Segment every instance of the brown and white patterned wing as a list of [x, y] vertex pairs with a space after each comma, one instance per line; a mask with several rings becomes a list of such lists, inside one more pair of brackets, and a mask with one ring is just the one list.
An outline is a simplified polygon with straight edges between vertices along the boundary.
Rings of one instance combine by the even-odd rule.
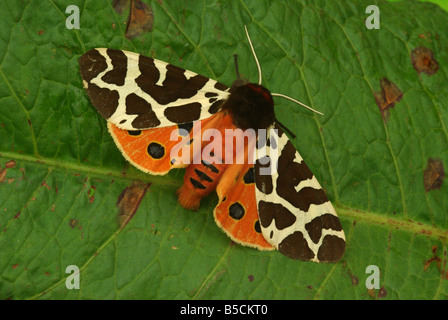
[[83, 84], [94, 106], [101, 116], [121, 129], [128, 130], [140, 130], [177, 125], [207, 118], [218, 111], [221, 105], [230, 95], [228, 87], [214, 80], [164, 62], [135, 53], [120, 50], [101, 48], [97, 48], [84, 53], [79, 60], [80, 69], [83, 80]]
[[331, 203], [315, 177], [287, 137], [278, 126], [274, 125], [267, 132], [265, 140], [263, 135], [259, 135], [254, 160], [256, 191], [259, 218], [263, 235], [268, 242], [275, 247], [283, 254], [293, 259], [308, 260], [319, 262], [336, 262], [341, 258], [345, 250], [345, 235], [337, 215]]

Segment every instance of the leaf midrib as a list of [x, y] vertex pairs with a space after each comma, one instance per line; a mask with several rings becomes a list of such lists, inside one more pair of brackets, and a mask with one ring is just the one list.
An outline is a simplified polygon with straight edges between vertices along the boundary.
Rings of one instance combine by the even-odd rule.
[[90, 165], [87, 163], [78, 163], [56, 159], [41, 157], [36, 157], [32, 155], [28, 155], [14, 152], [8, 152], [0, 151], [0, 158], [7, 158], [8, 160], [23, 161], [31, 163], [37, 166], [45, 166], [60, 171], [70, 171], [76, 174], [83, 174], [108, 178], [120, 179], [130, 181], [138, 180], [147, 183], [155, 183], [166, 186], [174, 186], [178, 184], [176, 180], [165, 177], [149, 175], [139, 171], [131, 172], [109, 168], [105, 168], [95, 165]]
[[[50, 170], [70, 172], [100, 177], [105, 178], [111, 178], [129, 181], [138, 180], [147, 183], [153, 183], [165, 187], [179, 187], [179, 180], [174, 178], [165, 176], [155, 176], [138, 172], [129, 172], [108, 168], [102, 168], [98, 166], [93, 166], [88, 164], [57, 160], [49, 158], [39, 157], [12, 152], [0, 152], [0, 157], [6, 158], [10, 160], [22, 161], [31, 163], [37, 166], [42, 166], [46, 167]], [[370, 211], [347, 206], [340, 203], [333, 203], [335, 209], [339, 216], [351, 219], [357, 222], [369, 223], [382, 226], [385, 228], [396, 228], [414, 234], [426, 235], [427, 237], [438, 239], [445, 242], [448, 241], [448, 231], [429, 224], [425, 222], [411, 220], [405, 217], [401, 218], [391, 216], [386, 213]]]

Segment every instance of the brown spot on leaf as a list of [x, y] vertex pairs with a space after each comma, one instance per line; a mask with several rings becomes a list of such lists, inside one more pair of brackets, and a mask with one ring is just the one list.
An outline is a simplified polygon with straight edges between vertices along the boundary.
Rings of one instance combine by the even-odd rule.
[[[14, 160], [11, 160], [5, 163], [5, 167], [3, 170], [0, 166], [0, 182], [3, 182], [5, 179], [7, 171], [7, 169], [15, 167], [16, 163]], [[13, 178], [9, 179], [8, 178], [8, 183], [11, 183], [16, 180]]]
[[135, 213], [139, 207], [140, 203], [144, 196], [150, 185], [151, 184], [136, 183], [124, 189], [118, 198], [117, 205], [119, 209], [119, 213], [117, 217], [117, 220], [120, 227], [121, 228], [125, 227], [132, 218]]
[[357, 286], [359, 283], [359, 278], [355, 275], [352, 272], [350, 268], [348, 268], [347, 264], [344, 260], [342, 263], [342, 266], [346, 273], [347, 273], [351, 280], [352, 286]]
[[357, 276], [355, 275], [351, 275], [351, 278], [352, 286], [357, 286], [359, 284], [359, 280]]
[[43, 186], [47, 188], [49, 190], [52, 188], [46, 184], [46, 181], [43, 181], [41, 184], [41, 186]]
[[139, 36], [145, 32], [149, 32], [152, 30], [154, 18], [153, 17], [153, 12], [151, 7], [139, 0], [131, 0], [130, 12], [128, 20], [127, 27], [125, 35], [127, 39], [132, 39]]
[[437, 266], [440, 273], [442, 274], [441, 265], [441, 258], [437, 256], [437, 251], [438, 247], [434, 245], [433, 247], [432, 245], [432, 250], [431, 250], [433, 255], [432, 257], [425, 261], [424, 267], [424, 271], [428, 271], [427, 270], [432, 263], [435, 262]]
[[249, 282], [253, 282], [254, 278], [254, 276], [253, 275], [249, 275], [248, 278]]
[[69, 225], [72, 229], [76, 227], [75, 226], [78, 224], [78, 220], [74, 219], [70, 219], [69, 224]]
[[367, 293], [370, 297], [375, 298], [375, 296], [376, 294], [374, 289], [369, 289], [368, 288]]
[[96, 189], [96, 187], [92, 186], [91, 186], [87, 193], [89, 199], [89, 203], [92, 204], [95, 198], [94, 195], [94, 193]]
[[434, 189], [439, 189], [441, 186], [445, 177], [445, 175], [442, 160], [429, 158], [428, 161], [427, 166], [424, 172], [424, 178], [423, 176], [425, 191], [427, 192]]
[[114, 0], [112, 6], [113, 4], [113, 7], [117, 13], [122, 14], [123, 11], [127, 5], [129, 1], [130, 0]]
[[431, 38], [431, 35], [428, 31], [427, 33], [423, 33], [418, 35], [419, 37], [419, 38], [423, 39], [427, 39]]
[[79, 225], [78, 230], [82, 231], [81, 232], [81, 239], [83, 239], [84, 234], [83, 229], [81, 225]]
[[389, 113], [390, 108], [394, 107], [395, 103], [399, 102], [401, 99], [403, 94], [400, 90], [396, 85], [386, 78], [382, 78], [380, 81], [381, 91], [379, 92], [375, 92], [375, 98], [378, 106], [382, 114], [383, 120], [387, 120]]
[[428, 75], [432, 75], [436, 73], [439, 68], [438, 62], [434, 59], [433, 52], [429, 49], [425, 47], [416, 47], [411, 53], [411, 60], [414, 68], [419, 74], [423, 72]]
[[379, 291], [378, 294], [378, 298], [383, 298], [387, 296], [387, 291], [384, 286], [382, 286]]
[[5, 169], [12, 168], [16, 165], [16, 162], [13, 160], [6, 162], [5, 165]]

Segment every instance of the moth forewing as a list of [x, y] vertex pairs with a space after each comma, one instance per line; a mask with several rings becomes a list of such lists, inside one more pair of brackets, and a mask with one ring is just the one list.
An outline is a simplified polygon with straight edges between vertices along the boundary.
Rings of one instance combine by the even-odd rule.
[[[255, 159], [255, 167], [256, 197], [262, 233], [268, 243], [276, 247], [281, 252], [292, 259], [309, 260], [319, 262], [333, 262], [339, 260], [345, 250], [345, 236], [338, 218], [334, 209], [317, 180], [285, 134], [276, 126], [278, 136], [271, 134], [264, 145], [259, 142]], [[270, 166], [265, 165], [267, 154]], [[279, 154], [276, 160], [273, 154]], [[277, 166], [277, 170], [271, 169]]]
[[165, 62], [128, 51], [102, 48], [97, 48], [87, 52], [80, 58], [79, 63], [84, 86], [94, 106], [105, 119], [124, 130], [140, 130], [171, 126], [205, 119], [219, 111], [219, 107], [229, 96], [229, 88], [212, 79], [197, 74], [191, 71], [177, 67]]

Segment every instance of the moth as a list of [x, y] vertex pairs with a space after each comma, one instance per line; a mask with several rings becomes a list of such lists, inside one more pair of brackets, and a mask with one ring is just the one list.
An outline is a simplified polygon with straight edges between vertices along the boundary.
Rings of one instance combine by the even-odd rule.
[[[261, 69], [246, 27], [246, 34], [259, 71], [259, 83], [242, 83], [237, 69], [237, 81], [230, 87], [214, 80], [162, 61], [127, 51], [103, 48], [97, 48], [87, 52], [80, 57], [79, 64], [84, 87], [94, 107], [107, 122], [108, 130], [125, 158], [138, 169], [153, 175], [162, 175], [174, 168], [185, 168], [184, 182], [177, 192], [179, 204], [188, 209], [198, 209], [201, 199], [216, 190], [219, 200], [213, 213], [216, 223], [234, 242], [261, 250], [277, 250], [289, 258], [319, 262], [337, 262], [345, 252], [345, 235], [335, 210], [317, 180], [284, 132], [284, 127], [275, 117], [273, 96], [281, 96], [299, 102], [286, 96], [272, 93], [262, 85]], [[242, 134], [244, 143], [238, 148], [232, 146]], [[249, 131], [255, 134], [245, 136]]]

